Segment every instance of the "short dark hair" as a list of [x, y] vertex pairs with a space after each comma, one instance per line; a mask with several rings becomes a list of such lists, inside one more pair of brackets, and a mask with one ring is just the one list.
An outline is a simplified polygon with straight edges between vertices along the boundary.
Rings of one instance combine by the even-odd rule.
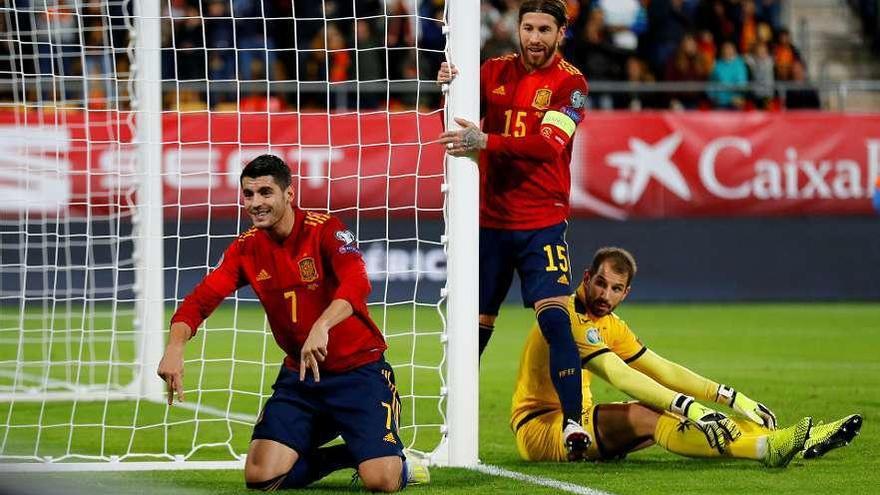
[[596, 274], [599, 270], [600, 266], [606, 261], [610, 261], [612, 270], [619, 274], [623, 274], [627, 276], [627, 281], [626, 285], [630, 286], [633, 279], [637, 271], [637, 266], [633, 255], [625, 249], [617, 247], [603, 247], [597, 250], [593, 258], [590, 270], [591, 276]]
[[264, 176], [272, 176], [277, 184], [281, 187], [282, 191], [287, 189], [291, 184], [291, 172], [287, 164], [280, 158], [274, 155], [266, 154], [257, 157], [250, 161], [242, 170], [240, 176], [240, 181], [246, 177], [255, 179]]
[[521, 23], [524, 15], [527, 13], [543, 13], [551, 15], [556, 21], [558, 27], [562, 27], [566, 26], [568, 21], [567, 14], [567, 6], [564, 0], [524, 0], [521, 4], [519, 10], [519, 22]]

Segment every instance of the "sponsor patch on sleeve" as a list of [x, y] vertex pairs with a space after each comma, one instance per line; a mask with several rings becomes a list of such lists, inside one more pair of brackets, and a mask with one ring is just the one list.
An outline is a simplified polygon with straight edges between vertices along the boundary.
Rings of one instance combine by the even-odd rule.
[[569, 106], [564, 106], [561, 110], [564, 114], [571, 118], [578, 125], [582, 119], [581, 113], [577, 110]]
[[552, 126], [560, 130], [570, 138], [571, 138], [575, 131], [577, 124], [573, 119], [564, 113], [555, 110], [547, 111], [541, 123], [542, 127], [546, 125]]

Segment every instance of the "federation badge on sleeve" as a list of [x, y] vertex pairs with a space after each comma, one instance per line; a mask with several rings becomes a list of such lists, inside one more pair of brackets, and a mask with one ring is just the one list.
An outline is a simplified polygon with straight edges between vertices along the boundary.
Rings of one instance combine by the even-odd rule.
[[340, 230], [335, 233], [335, 238], [346, 245], [352, 244], [355, 240], [355, 235], [349, 230]]
[[586, 330], [586, 340], [591, 344], [598, 344], [601, 342], [601, 338], [599, 332], [596, 328], [592, 327]]
[[548, 108], [550, 104], [552, 93], [549, 89], [544, 88], [536, 90], [535, 96], [533, 102], [533, 107], [543, 110]]
[[571, 107], [575, 109], [583, 108], [586, 104], [586, 95], [578, 90], [574, 90], [570, 95], [570, 99]]
[[298, 264], [300, 273], [301, 280], [304, 282], [311, 282], [317, 279], [318, 276], [314, 260], [310, 257], [308, 257], [300, 260]]

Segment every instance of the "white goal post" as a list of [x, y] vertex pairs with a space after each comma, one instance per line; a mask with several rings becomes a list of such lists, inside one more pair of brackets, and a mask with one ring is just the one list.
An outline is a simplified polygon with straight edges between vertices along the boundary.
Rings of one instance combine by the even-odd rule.
[[[290, 2], [289, 10], [266, 1], [17, 0], [0, 6], [0, 281], [0, 472], [241, 468], [252, 426], [269, 394], [282, 357], [254, 294], [243, 289], [226, 300], [187, 346], [184, 403], [167, 407], [164, 383], [154, 374], [164, 349], [169, 316], [197, 281], [214, 267], [222, 251], [249, 223], [239, 207], [238, 174], [243, 163], [262, 153], [279, 154], [292, 166], [299, 206], [339, 215], [357, 236], [373, 286], [369, 311], [386, 336], [402, 399], [401, 436], [409, 449], [429, 453], [434, 464], [469, 467], [478, 464], [477, 248], [478, 174], [472, 160], [446, 158], [435, 139], [453, 115], [479, 121], [479, 2], [452, 0], [433, 10], [420, 0]], [[433, 81], [440, 59], [455, 62], [462, 74], [442, 92]]]

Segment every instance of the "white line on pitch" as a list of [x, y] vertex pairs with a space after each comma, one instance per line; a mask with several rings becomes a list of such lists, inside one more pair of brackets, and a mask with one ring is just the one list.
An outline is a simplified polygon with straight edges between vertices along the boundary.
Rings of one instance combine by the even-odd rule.
[[491, 465], [478, 464], [477, 466], [471, 469], [490, 475], [504, 477], [566, 492], [584, 495], [611, 495], [610, 493], [578, 485], [549, 478], [529, 475]]
[[206, 413], [224, 418], [233, 419], [252, 424], [256, 422], [257, 417], [253, 415], [233, 412], [203, 404], [182, 402], [178, 402], [172, 407], [178, 407], [202, 413]]

